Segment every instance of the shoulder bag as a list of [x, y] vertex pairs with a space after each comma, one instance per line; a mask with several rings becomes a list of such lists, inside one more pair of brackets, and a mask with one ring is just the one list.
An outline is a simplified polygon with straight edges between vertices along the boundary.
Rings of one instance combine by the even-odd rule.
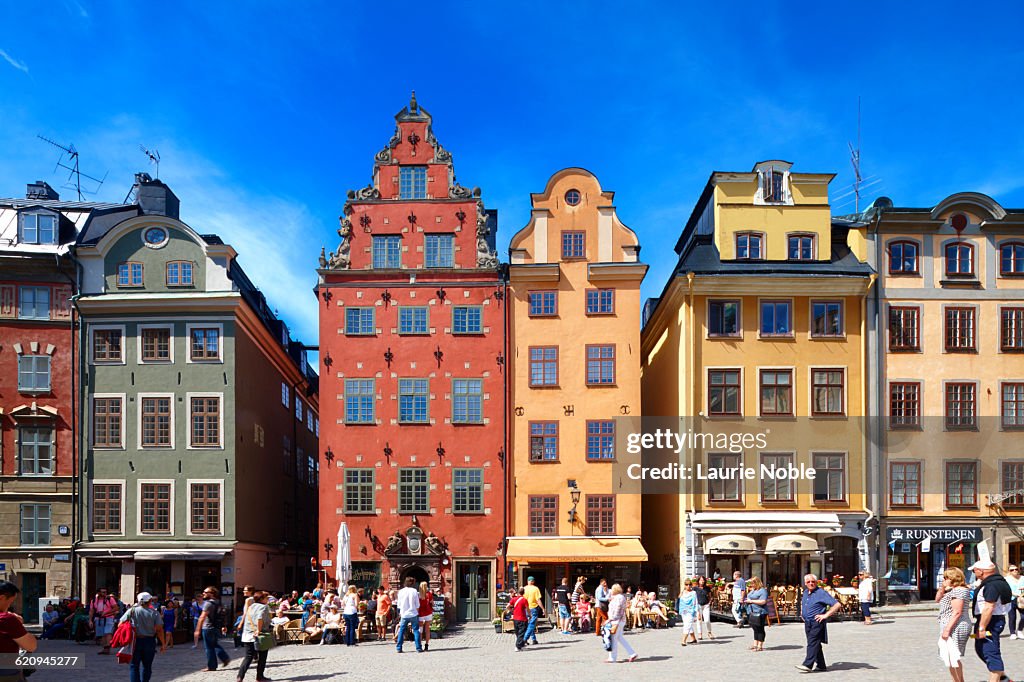
[[[268, 651], [276, 646], [277, 642], [272, 632], [262, 632], [262, 617], [258, 624], [254, 619], [249, 619], [250, 628], [253, 632], [255, 646], [258, 652]], [[247, 615], [251, 613], [253, 609], [247, 609]]]

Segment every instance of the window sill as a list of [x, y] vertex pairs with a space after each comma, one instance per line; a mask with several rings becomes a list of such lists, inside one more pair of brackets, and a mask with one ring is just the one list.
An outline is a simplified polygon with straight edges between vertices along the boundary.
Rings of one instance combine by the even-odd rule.
[[186, 449], [189, 450], [204, 450], [208, 451], [217, 450], [223, 450], [224, 446], [220, 444], [212, 445], [195, 445], [189, 444]]
[[375, 426], [377, 421], [373, 421], [345, 421], [343, 425], [348, 426]]
[[940, 286], [949, 286], [969, 288], [982, 288], [981, 282], [972, 276], [961, 279], [944, 279], [940, 280]]
[[846, 420], [849, 418], [847, 414], [843, 413], [813, 413], [811, 416], [812, 419], [823, 420]]
[[814, 341], [843, 341], [847, 340], [847, 336], [844, 332], [843, 334], [827, 335], [823, 334], [817, 335], [813, 334], [809, 335], [809, 340]]
[[613, 382], [614, 383], [587, 383], [585, 384], [587, 388], [618, 388], [617, 384]]
[[345, 332], [345, 336], [350, 337], [375, 337], [377, 333], [371, 332], [366, 332], [368, 333], [360, 332]]
[[777, 508], [788, 507], [796, 508], [798, 506], [796, 500], [761, 500], [760, 504], [765, 507]]
[[795, 334], [770, 334], [758, 333], [758, 340], [771, 341], [795, 341]]
[[978, 350], [975, 348], [966, 348], [962, 349], [956, 348], [945, 348], [943, 352], [946, 354], [977, 354]]
[[706, 338], [709, 340], [742, 340], [743, 338], [742, 334], [708, 334]]
[[406, 511], [398, 510], [397, 514], [406, 516], [410, 516], [414, 515], [419, 516], [429, 516], [431, 515], [429, 510], [421, 511]]
[[831, 500], [827, 501], [823, 500], [815, 500], [812, 504], [816, 507], [825, 507], [832, 508], [845, 507], [849, 507], [850, 505], [849, 501], [845, 500]]
[[617, 463], [618, 459], [614, 457], [610, 458], [589, 458], [589, 457], [585, 459], [586, 463], [593, 463], [597, 464], [604, 463]]
[[896, 272], [890, 271], [888, 274], [889, 277], [900, 278], [920, 278], [921, 276], [920, 271], [910, 272]]
[[918, 511], [922, 510], [922, 506], [919, 504], [891, 504], [890, 502], [889, 508], [894, 510], [909, 511]]
[[1019, 354], [1024, 353], [1024, 347], [1004, 347], [1000, 348], [1000, 353], [1013, 354]]
[[535, 389], [559, 389], [561, 385], [555, 384], [530, 384], [528, 388]]
[[33, 396], [38, 397], [49, 395], [52, 393], [52, 389], [23, 389], [19, 387], [18, 393], [24, 395], [29, 395]]
[[781, 413], [777, 414], [764, 414], [758, 415], [757, 419], [763, 421], [772, 421], [776, 422], [789, 421], [796, 421], [796, 417], [793, 413], [784, 414]]
[[529, 462], [531, 464], [557, 464], [561, 461], [557, 459], [546, 459], [540, 460], [534, 459], [530, 459]]
[[917, 432], [923, 432], [923, 428], [920, 423], [910, 424], [890, 424], [888, 430], [892, 431]]
[[892, 348], [890, 347], [888, 351], [891, 354], [902, 354], [921, 353], [922, 351], [921, 347], [911, 348]]
[[706, 415], [706, 419], [710, 421], [727, 421], [740, 419], [744, 418], [742, 413], [715, 413]]
[[474, 510], [470, 511], [452, 511], [451, 513], [456, 516], [462, 516], [460, 517], [471, 516], [484, 516], [485, 512], [482, 510]]
[[612, 311], [613, 312], [587, 312], [584, 314], [588, 317], [614, 317], [616, 312]]
[[979, 428], [977, 425], [957, 426], [945, 425], [944, 430], [946, 432], [979, 432]]
[[560, 316], [556, 313], [554, 314], [530, 314], [527, 316], [531, 319], [546, 318], [557, 318]]
[[125, 451], [124, 445], [93, 445], [92, 448], [95, 451]]
[[476, 336], [483, 336], [486, 334], [481, 330], [474, 331], [454, 331], [450, 333], [454, 336], [467, 336], [471, 337]]
[[342, 512], [344, 515], [353, 516], [376, 516], [378, 512], [374, 511], [352, 511], [346, 510]]
[[717, 507], [739, 507], [741, 508], [745, 506], [744, 500], [708, 500], [708, 506]]
[[142, 359], [136, 364], [141, 365], [170, 365], [174, 364], [173, 360], [169, 359]]
[[122, 359], [117, 360], [92, 360], [90, 364], [94, 366], [123, 366], [126, 362]]
[[946, 511], [978, 511], [978, 505], [966, 505], [958, 506], [946, 505]]
[[396, 335], [403, 336], [429, 336], [431, 335], [429, 331], [412, 331], [414, 332], [406, 331], [398, 331]]
[[450, 421], [453, 426], [484, 426], [486, 425], [484, 421], [454, 421]]
[[398, 426], [431, 426], [429, 419], [425, 421], [398, 421]]
[[201, 358], [189, 357], [189, 362], [195, 364], [223, 364], [223, 359], [219, 357], [213, 358]]

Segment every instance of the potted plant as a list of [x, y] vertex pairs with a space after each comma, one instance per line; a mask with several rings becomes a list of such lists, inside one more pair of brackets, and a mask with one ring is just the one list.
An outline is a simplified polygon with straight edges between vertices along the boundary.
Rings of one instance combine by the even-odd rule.
[[673, 610], [668, 610], [668, 619], [667, 623], [668, 627], [674, 627], [679, 621], [679, 613]]
[[839, 575], [837, 574], [832, 576], [831, 583], [833, 587], [839, 587], [841, 584], [845, 576]]
[[501, 618], [494, 618], [492, 621], [496, 633], [500, 634], [502, 631], [502, 622]]

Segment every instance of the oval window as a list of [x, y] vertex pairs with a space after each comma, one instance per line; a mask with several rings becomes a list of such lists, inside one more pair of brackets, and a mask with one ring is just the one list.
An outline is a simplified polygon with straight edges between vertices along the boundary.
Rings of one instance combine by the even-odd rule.
[[580, 204], [581, 199], [581, 195], [579, 191], [575, 189], [571, 189], [567, 191], [564, 197], [566, 204], [570, 206], [576, 206]]

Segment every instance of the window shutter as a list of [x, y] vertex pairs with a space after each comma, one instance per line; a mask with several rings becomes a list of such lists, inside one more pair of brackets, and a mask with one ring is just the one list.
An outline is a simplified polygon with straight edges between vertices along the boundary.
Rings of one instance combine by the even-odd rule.
[[14, 285], [0, 285], [0, 318], [14, 318], [16, 315], [16, 308], [15, 304], [16, 298], [16, 290]]
[[70, 319], [71, 315], [71, 306], [70, 302], [71, 292], [71, 287], [66, 285], [55, 287], [53, 292], [54, 304], [51, 309], [52, 319]]

